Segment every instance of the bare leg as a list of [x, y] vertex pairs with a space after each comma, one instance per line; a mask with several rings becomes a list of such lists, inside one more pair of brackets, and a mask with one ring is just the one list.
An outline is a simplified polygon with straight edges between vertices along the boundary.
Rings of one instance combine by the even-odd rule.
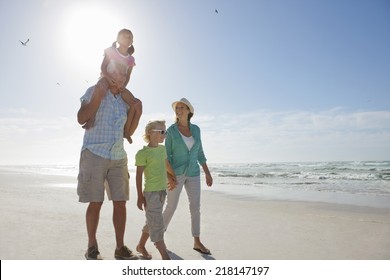
[[144, 258], [148, 260], [152, 259], [152, 257], [150, 253], [146, 250], [146, 243], [149, 238], [149, 234], [145, 232], [142, 232], [142, 234], [138, 244], [136, 247], [137, 252], [141, 253], [143, 257]]
[[140, 101], [133, 105], [134, 109], [134, 114], [133, 112], [132, 120], [129, 127], [129, 134], [132, 135], [133, 135], [138, 126], [140, 118], [142, 114], [142, 102]]
[[119, 249], [124, 246], [124, 238], [126, 222], [126, 201], [114, 201], [113, 204], [113, 222], [115, 230], [116, 239], [116, 243], [117, 249]]
[[134, 106], [130, 106], [130, 108], [127, 115], [127, 120], [125, 124], [124, 131], [124, 138], [126, 138], [131, 145], [133, 141], [131, 137], [133, 133], [130, 132], [135, 113], [135, 109]]
[[162, 240], [157, 242], [156, 241], [155, 245], [159, 252], [160, 252], [162, 259], [163, 260], [171, 260], [171, 259], [168, 254], [167, 251], [167, 250], [164, 240]]
[[138, 102], [131, 105], [129, 110], [128, 113], [127, 119], [124, 130], [124, 136], [128, 141], [131, 145], [132, 141], [131, 136], [133, 135], [138, 126], [140, 118], [142, 114], [142, 103], [143, 102], [139, 101]]
[[86, 212], [86, 222], [88, 237], [88, 248], [97, 245], [97, 240], [96, 235], [99, 222], [101, 206], [102, 206], [102, 202], [90, 202]]

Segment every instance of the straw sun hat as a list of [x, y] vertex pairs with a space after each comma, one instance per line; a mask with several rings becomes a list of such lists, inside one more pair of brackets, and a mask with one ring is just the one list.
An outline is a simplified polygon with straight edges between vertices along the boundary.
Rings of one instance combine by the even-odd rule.
[[172, 103], [172, 107], [175, 112], [176, 108], [176, 104], [180, 102], [181, 103], [183, 103], [187, 105], [191, 113], [194, 114], [194, 109], [191, 103], [185, 98], [182, 98], [178, 101], [176, 101]]

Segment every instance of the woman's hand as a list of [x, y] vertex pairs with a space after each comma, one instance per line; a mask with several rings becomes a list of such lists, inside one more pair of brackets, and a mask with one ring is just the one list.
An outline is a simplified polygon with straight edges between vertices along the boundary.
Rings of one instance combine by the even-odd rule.
[[205, 178], [206, 176], [206, 183], [208, 187], [211, 187], [213, 183], [213, 179], [211, 175], [212, 174], [206, 174]]
[[206, 163], [203, 163], [202, 166], [203, 170], [205, 174], [206, 179], [206, 183], [208, 187], [211, 187], [213, 183], [213, 179], [210, 172], [208, 167]]

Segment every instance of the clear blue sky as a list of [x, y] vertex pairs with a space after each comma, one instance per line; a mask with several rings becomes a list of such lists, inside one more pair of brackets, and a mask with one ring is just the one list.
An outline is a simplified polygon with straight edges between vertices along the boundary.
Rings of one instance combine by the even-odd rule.
[[[390, 160], [390, 1], [384, 0], [153, 0], [122, 0], [100, 1], [65, 0], [0, 0], [0, 50], [2, 54], [0, 105], [0, 164], [60, 163], [77, 165], [83, 132], [75, 118], [80, 105], [79, 99], [88, 87], [94, 84], [99, 76], [103, 50], [112, 44], [119, 29], [126, 28], [133, 30], [136, 64], [128, 88], [144, 102], [144, 114], [132, 145], [126, 144], [130, 164], [134, 164], [134, 153], [145, 144], [142, 139], [144, 124], [151, 119], [166, 119], [169, 125], [174, 119], [171, 103], [185, 96], [196, 107], [193, 122], [201, 127], [205, 151], [210, 163], [233, 162], [362, 160]], [[19, 41], [29, 39], [27, 46], [22, 46]]]

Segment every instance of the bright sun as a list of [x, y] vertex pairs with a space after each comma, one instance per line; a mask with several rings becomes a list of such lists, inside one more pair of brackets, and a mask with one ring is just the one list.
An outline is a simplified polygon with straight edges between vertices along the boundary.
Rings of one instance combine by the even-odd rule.
[[[94, 67], [100, 67], [100, 65], [104, 49], [110, 46], [116, 39], [118, 31], [122, 28], [121, 21], [117, 13], [110, 11], [109, 7], [96, 4], [77, 3], [69, 8], [64, 14], [62, 40], [63, 52], [65, 59], [69, 59], [66, 63], [82, 65], [87, 68], [90, 64]], [[94, 70], [98, 73], [98, 68]]]

